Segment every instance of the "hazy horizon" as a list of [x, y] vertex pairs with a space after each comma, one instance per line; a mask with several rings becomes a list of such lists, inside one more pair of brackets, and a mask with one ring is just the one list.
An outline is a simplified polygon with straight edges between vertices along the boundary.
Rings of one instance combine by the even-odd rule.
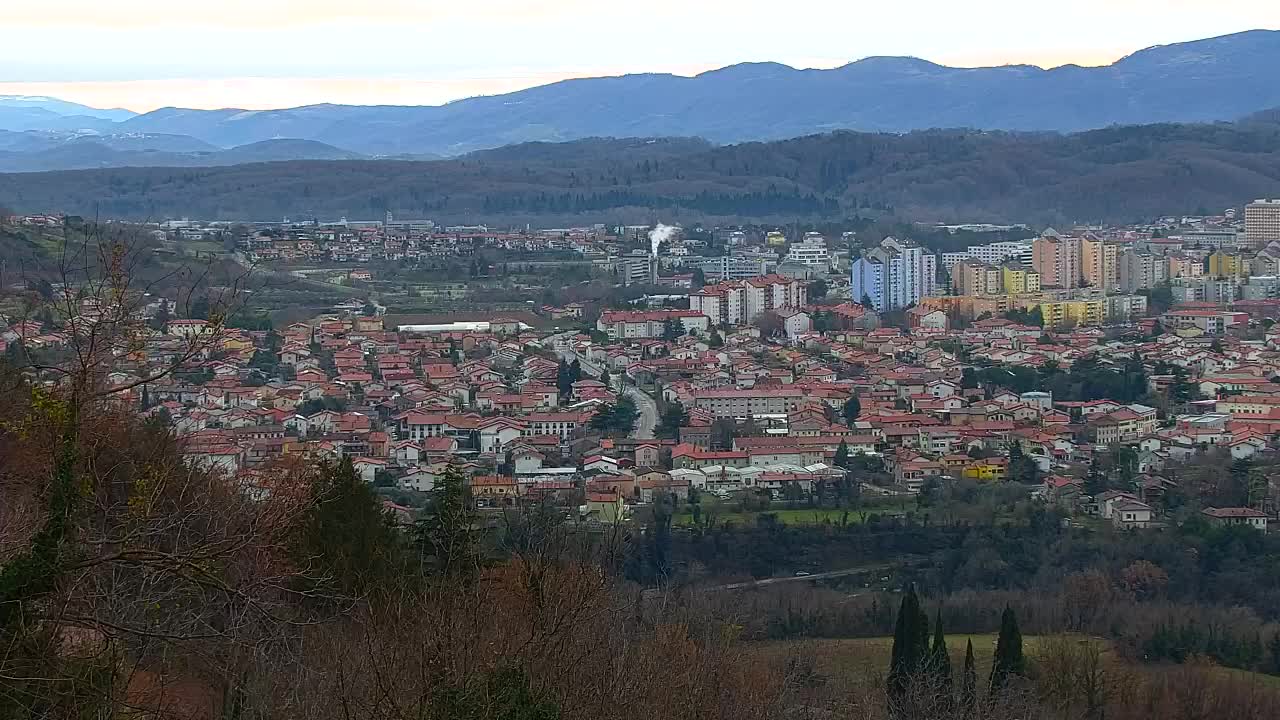
[[472, 96], [501, 94], [571, 78], [662, 72], [686, 76], [743, 62], [774, 61], [800, 68], [832, 68], [870, 56], [910, 56], [960, 68], [1022, 64], [1051, 68], [1067, 64], [1101, 66], [1143, 48], [1263, 28], [1280, 28], [1280, 5], [1260, 0], [1222, 0], [1211, 5], [1190, 0], [1081, 0], [1071, 5], [1033, 8], [1015, 0], [988, 0], [962, 7], [937, 0], [906, 6], [857, 7], [832, 0], [798, 0], [783, 7], [760, 0], [711, 0], [696, 4], [662, 0], [627, 7], [584, 0], [479, 0], [464, 6], [432, 0], [370, 0], [357, 6], [338, 0], [223, 0], [215, 5], [188, 1], [122, 0], [106, 5], [86, 0], [10, 0], [6, 4], [6, 43], [0, 47], [0, 94], [51, 96], [92, 106], [145, 112], [159, 107], [273, 109], [321, 103], [349, 104], [436, 105]]

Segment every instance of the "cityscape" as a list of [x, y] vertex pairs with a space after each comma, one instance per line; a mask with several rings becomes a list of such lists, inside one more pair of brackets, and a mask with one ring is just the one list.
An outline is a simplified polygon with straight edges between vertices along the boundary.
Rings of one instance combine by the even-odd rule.
[[[0, 98], [0, 719], [811, 720], [1269, 720], [1280, 716], [1280, 108], [1270, 60], [1280, 57], [1280, 31], [1257, 30], [1135, 51], [1108, 64], [958, 68], [913, 58], [875, 56], [811, 68], [752, 61], [697, 74], [578, 75], [439, 105], [320, 105], [283, 109], [96, 107], [40, 94]], [[238, 6], [196, 25], [225, 41], [257, 27], [258, 15]], [[275, 21], [326, 38], [333, 7], [281, 8]], [[203, 84], [223, 60], [198, 47], [165, 82]], [[111, 37], [152, 27], [126, 13], [77, 21]], [[159, 79], [104, 59], [118, 80], [96, 80], [98, 93]], [[311, 58], [298, 90], [312, 93], [340, 75]], [[18, 68], [22, 87], [60, 75], [43, 61]], [[263, 88], [290, 80], [263, 47]], [[367, 94], [392, 86], [363, 58]], [[372, 6], [348, 12], [394, 37]], [[1193, 33], [1201, 10], [1168, 10]], [[482, 10], [456, 10], [430, 22], [461, 23]], [[591, 42], [561, 29], [543, 43]], [[707, 58], [731, 57], [710, 38]]]

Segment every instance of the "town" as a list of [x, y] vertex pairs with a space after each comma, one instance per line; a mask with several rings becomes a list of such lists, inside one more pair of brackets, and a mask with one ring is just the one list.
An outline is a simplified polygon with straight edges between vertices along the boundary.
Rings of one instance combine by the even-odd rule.
[[[931, 232], [1026, 235], [939, 253], [908, 238], [862, 242], [854, 230], [833, 241], [814, 231], [789, 238], [783, 230], [629, 227], [507, 232], [406, 222], [234, 226], [178, 220], [147, 228], [156, 256], [213, 257], [348, 293], [326, 310], [290, 323], [238, 323], [204, 307], [184, 314], [173, 297], [146, 296], [137, 308], [148, 329], [140, 347], [116, 358], [105, 383], [125, 389], [121, 400], [173, 427], [191, 463], [224, 472], [268, 493], [280, 461], [346, 458], [407, 523], [449, 468], [462, 469], [477, 509], [490, 512], [531, 504], [558, 507], [571, 522], [608, 525], [652, 517], [654, 504], [671, 503], [678, 524], [780, 511], [796, 522], [832, 520], [837, 510], [873, 506], [890, 515], [926, 501], [948, 483], [1013, 484], [1080, 521], [1143, 529], [1173, 522], [1190, 495], [1205, 520], [1266, 529], [1276, 516], [1275, 490], [1266, 472], [1280, 428], [1280, 245], [1280, 201], [1261, 200], [1217, 217], [1169, 218], [1154, 226], [1031, 231], [1020, 226], [931, 228]], [[9, 317], [0, 339], [6, 358], [59, 351], [83, 321], [103, 312], [101, 297], [78, 299], [79, 317]], [[55, 233], [67, 220], [54, 215], [11, 217], [11, 226]], [[1229, 468], [1236, 481], [1206, 492], [1194, 468]], [[138, 382], [194, 346], [175, 372], [153, 382]], [[577, 277], [582, 294], [547, 279]], [[428, 312], [403, 311], [416, 301]]]

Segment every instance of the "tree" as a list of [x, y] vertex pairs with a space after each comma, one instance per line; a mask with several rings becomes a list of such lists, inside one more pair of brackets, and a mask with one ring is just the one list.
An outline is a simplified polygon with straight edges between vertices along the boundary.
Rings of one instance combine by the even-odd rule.
[[668, 403], [662, 414], [658, 428], [658, 434], [663, 437], [674, 438], [678, 437], [680, 428], [686, 425], [688, 421], [688, 414], [681, 403], [673, 401]]
[[931, 688], [937, 691], [940, 703], [950, 705], [952, 698], [952, 672], [950, 658], [942, 625], [941, 612], [939, 609], [936, 614], [933, 638], [928, 661], [928, 669], [932, 677]]
[[718, 331], [714, 328], [712, 328], [708, 340], [708, 346], [714, 349], [723, 347], [724, 341]]
[[479, 549], [474, 527], [475, 519], [464, 475], [456, 466], [450, 465], [436, 482], [431, 494], [431, 502], [416, 523], [416, 535], [425, 568], [441, 576], [471, 579], [479, 569]]
[[556, 384], [559, 395], [563, 399], [570, 397], [573, 391], [573, 379], [570, 367], [562, 358], [557, 368]]
[[754, 321], [754, 325], [758, 328], [761, 338], [768, 339], [779, 335], [784, 332], [784, 324], [782, 319], [776, 312], [770, 311], [766, 311], [759, 314]]
[[1034, 460], [1026, 456], [1019, 441], [1014, 440], [1009, 443], [1009, 452], [1008, 479], [1015, 482], [1031, 485], [1040, 482], [1040, 469]]
[[633, 432], [639, 413], [634, 401], [630, 396], [622, 395], [615, 404], [602, 406], [590, 420], [588, 426], [593, 430], [608, 435], [627, 435]]
[[710, 431], [710, 437], [709, 441], [712, 449], [721, 450], [731, 450], [736, 433], [736, 426], [732, 418], [716, 418], [712, 423]]
[[860, 303], [866, 310], [870, 311], [874, 311], [875, 307], [873, 302], [871, 298], [868, 294], [864, 294], [861, 299]]
[[1148, 300], [1148, 312], [1152, 315], [1163, 315], [1174, 303], [1174, 299], [1172, 291], [1172, 284], [1168, 281], [1162, 281], [1145, 293]]
[[926, 666], [929, 654], [929, 633], [928, 620], [921, 607], [913, 584], [903, 596], [896, 622], [888, 679], [887, 692], [890, 716], [904, 718], [908, 699], [921, 672]]
[[612, 388], [612, 379], [606, 367], [602, 369], [598, 380], [608, 388]]
[[841, 440], [834, 457], [834, 462], [837, 467], [846, 468], [849, 462], [849, 448], [847, 442]]
[[968, 639], [966, 649], [966, 654], [963, 667], [959, 701], [965, 717], [973, 717], [976, 713], [978, 700], [976, 663], [972, 641]]
[[190, 319], [209, 319], [211, 308], [211, 304], [207, 295], [201, 294], [190, 301], [187, 314]]
[[1000, 631], [997, 640], [990, 683], [990, 693], [993, 697], [999, 695], [1016, 677], [1024, 677], [1026, 673], [1026, 663], [1023, 650], [1023, 643], [1015, 613], [1010, 607], [1006, 607], [1002, 614]]
[[682, 323], [673, 318], [669, 317], [663, 321], [662, 339], [668, 341], [673, 341], [684, 335], [684, 327]]
[[349, 457], [338, 463], [322, 465], [314, 477], [311, 504], [297, 550], [300, 562], [313, 568], [309, 575], [314, 589], [336, 593], [349, 597], [357, 597], [386, 586], [395, 576], [399, 543], [394, 525], [371, 486], [357, 475]]
[[807, 298], [811, 303], [823, 299], [828, 293], [828, 283], [822, 279], [816, 279], [807, 286]]
[[169, 322], [173, 318], [170, 311], [169, 302], [162, 297], [159, 302], [159, 307], [154, 315], [148, 324], [154, 330], [160, 332], [164, 332]]
[[579, 359], [575, 357], [569, 365], [569, 374], [572, 381], [576, 383], [581, 380], [583, 375], [581, 363]]
[[1037, 305], [1028, 313], [1028, 324], [1037, 327], [1044, 327], [1045, 321], [1041, 305]]
[[849, 399], [845, 401], [842, 410], [842, 414], [845, 419], [848, 426], [852, 427], [859, 416], [861, 412], [860, 399], [855, 395], [851, 395]]

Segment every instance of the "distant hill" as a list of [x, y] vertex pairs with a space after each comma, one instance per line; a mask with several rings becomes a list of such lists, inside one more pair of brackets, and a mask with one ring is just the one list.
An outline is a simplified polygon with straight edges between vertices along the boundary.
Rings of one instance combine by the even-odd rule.
[[[965, 128], [1065, 132], [1141, 123], [1230, 121], [1267, 108], [1280, 107], [1280, 86], [1274, 69], [1280, 66], [1280, 31], [1259, 30], [1142, 50], [1102, 68], [1070, 66], [1047, 70], [1025, 65], [975, 69], [947, 67], [915, 58], [873, 56], [832, 70], [799, 70], [773, 62], [737, 65], [691, 77], [657, 74], [572, 80], [498, 96], [472, 98], [434, 107], [320, 105], [268, 111], [165, 109], [122, 119], [111, 128], [95, 126], [103, 120], [72, 108], [0, 108], [0, 129], [95, 129], [101, 132], [184, 135], [224, 148], [283, 138], [313, 140], [371, 157], [456, 156], [481, 149], [538, 141], [560, 142], [591, 137], [700, 137], [717, 144], [782, 139], [842, 129], [895, 133], [934, 128]], [[37, 109], [50, 115], [31, 116]]]
[[112, 109], [100, 109], [81, 104], [43, 96], [0, 95], [0, 108], [36, 108], [64, 116], [82, 116], [117, 122], [123, 121], [135, 117], [137, 113], [127, 110], [118, 108]]
[[1081, 221], [1138, 221], [1166, 214], [1219, 211], [1258, 197], [1280, 196], [1280, 124], [1256, 122], [1125, 126], [1070, 135], [967, 131], [922, 131], [903, 135], [839, 132], [773, 142], [713, 147], [701, 141], [597, 138], [558, 145], [537, 143], [475, 153], [461, 158], [430, 162], [352, 160], [261, 163], [220, 168], [135, 168], [0, 176], [0, 204], [24, 211], [58, 211], [131, 219], [189, 216], [208, 219], [271, 220], [281, 217], [380, 217], [389, 209], [402, 218], [426, 217], [441, 221], [554, 224], [658, 220], [695, 221], [838, 219], [893, 211], [910, 219], [1027, 222], [1053, 224]]
[[11, 133], [0, 130], [0, 172], [35, 172], [114, 167], [206, 167], [293, 160], [354, 160], [363, 156], [321, 143], [307, 140], [269, 140], [226, 149], [221, 149], [189, 136], [157, 134], [82, 135], [41, 132]]

